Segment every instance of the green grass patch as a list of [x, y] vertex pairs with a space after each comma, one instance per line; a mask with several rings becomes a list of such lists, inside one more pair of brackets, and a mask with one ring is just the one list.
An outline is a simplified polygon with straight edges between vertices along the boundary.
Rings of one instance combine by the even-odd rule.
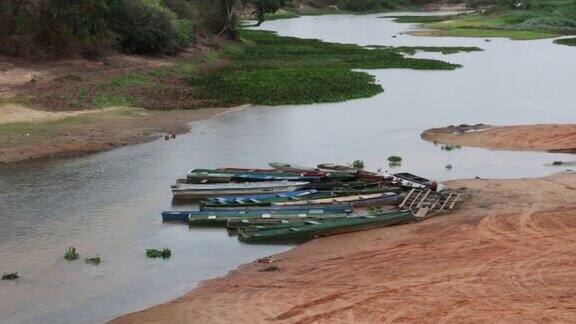
[[576, 38], [563, 38], [565, 39], [560, 39], [554, 40], [554, 43], [562, 45], [571, 46], [576, 46]]
[[496, 38], [508, 38], [514, 40], [532, 40], [549, 38], [553, 38], [559, 36], [556, 34], [536, 31], [522, 30], [494, 29], [464, 28], [444, 29], [444, 28], [424, 32], [416, 34], [435, 36], [462, 37]]
[[354, 45], [330, 43], [314, 40], [278, 36], [272, 32], [244, 30], [241, 34], [244, 44], [224, 52], [225, 59], [229, 61], [228, 65], [189, 77], [186, 82], [196, 89], [196, 93], [207, 105], [222, 106], [230, 106], [248, 103], [265, 105], [306, 104], [324, 102], [335, 102], [358, 98], [370, 97], [383, 91], [382, 87], [374, 83], [374, 77], [364, 72], [352, 71], [352, 69], [370, 69], [407, 68], [423, 70], [453, 70], [460, 66], [437, 60], [404, 58], [401, 50], [392, 48], [369, 49]]

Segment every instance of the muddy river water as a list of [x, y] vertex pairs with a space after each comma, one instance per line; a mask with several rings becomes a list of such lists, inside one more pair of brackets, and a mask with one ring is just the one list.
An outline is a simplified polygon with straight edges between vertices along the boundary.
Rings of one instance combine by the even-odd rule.
[[[243, 263], [290, 248], [276, 245], [244, 245], [220, 229], [190, 229], [184, 225], [161, 223], [160, 211], [172, 208], [169, 184], [192, 167], [245, 166], [265, 167], [268, 161], [287, 161], [300, 164], [319, 162], [347, 162], [358, 159], [364, 160], [370, 169], [387, 168], [385, 161], [389, 155], [400, 155], [404, 160], [402, 167], [391, 171], [406, 170], [439, 180], [476, 177], [505, 178], [541, 176], [562, 170], [543, 165], [555, 160], [574, 160], [569, 155], [525, 152], [498, 152], [469, 148], [448, 152], [420, 140], [419, 133], [426, 128], [463, 123], [520, 124], [576, 121], [576, 48], [554, 45], [551, 40], [524, 41], [418, 37], [404, 33], [417, 27], [411, 24], [399, 24], [381, 15], [346, 15], [320, 16], [267, 22], [260, 28], [276, 31], [282, 35], [364, 45], [479, 46], [482, 52], [447, 55], [419, 53], [417, 57], [433, 57], [464, 65], [456, 71], [418, 71], [398, 69], [369, 71], [385, 89], [384, 93], [371, 98], [338, 103], [299, 106], [257, 107], [194, 124], [191, 132], [170, 142], [156, 141], [78, 158], [0, 168], [0, 272], [18, 271], [23, 278], [14, 282], [0, 281], [0, 323], [99, 323], [119, 315], [173, 299], [194, 287], [198, 281], [223, 275]], [[100, 255], [103, 261], [100, 266], [90, 266], [81, 261], [70, 263], [61, 258], [68, 246], [75, 246], [84, 257]], [[174, 255], [167, 261], [146, 260], [143, 249], [150, 247], [170, 247]], [[452, 171], [445, 168], [445, 164], [453, 164]]]

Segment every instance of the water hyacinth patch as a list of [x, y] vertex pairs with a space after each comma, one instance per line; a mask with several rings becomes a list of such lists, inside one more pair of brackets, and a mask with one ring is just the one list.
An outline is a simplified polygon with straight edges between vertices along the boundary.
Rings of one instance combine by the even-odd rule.
[[402, 161], [402, 158], [398, 156], [390, 156], [389, 158], [388, 156], [389, 166], [392, 167], [400, 166]]
[[12, 272], [14, 273], [4, 273], [2, 276], [2, 280], [15, 280], [19, 278], [19, 276], [17, 272]]
[[352, 167], [356, 169], [364, 169], [365, 164], [364, 163], [364, 162], [360, 160], [356, 160], [352, 163]]
[[146, 256], [149, 258], [158, 258], [167, 259], [171, 257], [171, 250], [168, 248], [166, 248], [162, 250], [152, 249], [146, 249]]
[[93, 265], [99, 265], [101, 262], [101, 258], [98, 256], [90, 258], [85, 258], [85, 263]]
[[74, 247], [69, 247], [67, 251], [64, 256], [65, 259], [69, 261], [74, 261], [78, 259], [79, 259], [79, 254]]
[[459, 145], [443, 145], [445, 146], [441, 146], [442, 151], [443, 150], [450, 151], [458, 149], [461, 149], [461, 146]]

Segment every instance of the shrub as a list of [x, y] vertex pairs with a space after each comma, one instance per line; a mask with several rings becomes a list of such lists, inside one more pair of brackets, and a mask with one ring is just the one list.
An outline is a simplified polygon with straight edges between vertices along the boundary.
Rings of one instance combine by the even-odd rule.
[[122, 50], [130, 53], [145, 54], [174, 53], [180, 48], [177, 28], [173, 21], [175, 15], [168, 10], [160, 9], [154, 6], [141, 1], [122, 0], [116, 13], [112, 24], [113, 30], [117, 32], [119, 36], [119, 45]]
[[166, 248], [162, 250], [152, 249], [147, 249], [146, 252], [146, 256], [149, 258], [158, 258], [167, 259], [171, 257], [171, 250], [168, 248]]
[[364, 169], [364, 165], [365, 166], [363, 161], [359, 160], [355, 160], [352, 164], [352, 167], [356, 169]]
[[69, 247], [67, 251], [64, 256], [65, 259], [69, 261], [73, 261], [78, 259], [79, 257], [79, 255], [74, 247]]
[[95, 265], [99, 265], [101, 262], [101, 258], [99, 256], [95, 256], [97, 257], [87, 258], [85, 259], [85, 263]]
[[15, 280], [19, 278], [19, 276], [17, 272], [12, 272], [14, 273], [4, 273], [2, 276], [2, 280]]

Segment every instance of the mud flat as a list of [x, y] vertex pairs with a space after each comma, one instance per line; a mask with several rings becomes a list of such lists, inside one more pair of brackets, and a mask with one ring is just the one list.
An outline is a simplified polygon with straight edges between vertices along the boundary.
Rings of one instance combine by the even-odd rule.
[[465, 188], [473, 195], [455, 213], [418, 223], [318, 239], [274, 257], [272, 264], [279, 269], [271, 272], [269, 262], [256, 262], [242, 266], [225, 277], [204, 282], [199, 288], [172, 302], [116, 319], [113, 323], [264, 322], [269, 320], [291, 323], [325, 322], [440, 321], [470, 322], [483, 321], [537, 321], [576, 321], [576, 307], [574, 303], [576, 288], [576, 200], [576, 173], [563, 173], [544, 178], [509, 180], [460, 180], [447, 183], [450, 188]]
[[511, 126], [495, 126], [479, 124], [477, 125], [469, 125], [451, 126], [426, 130], [421, 135], [422, 139], [440, 144], [456, 145], [478, 147], [496, 150], [543, 151], [558, 153], [576, 153], [576, 124], [546, 124]]

